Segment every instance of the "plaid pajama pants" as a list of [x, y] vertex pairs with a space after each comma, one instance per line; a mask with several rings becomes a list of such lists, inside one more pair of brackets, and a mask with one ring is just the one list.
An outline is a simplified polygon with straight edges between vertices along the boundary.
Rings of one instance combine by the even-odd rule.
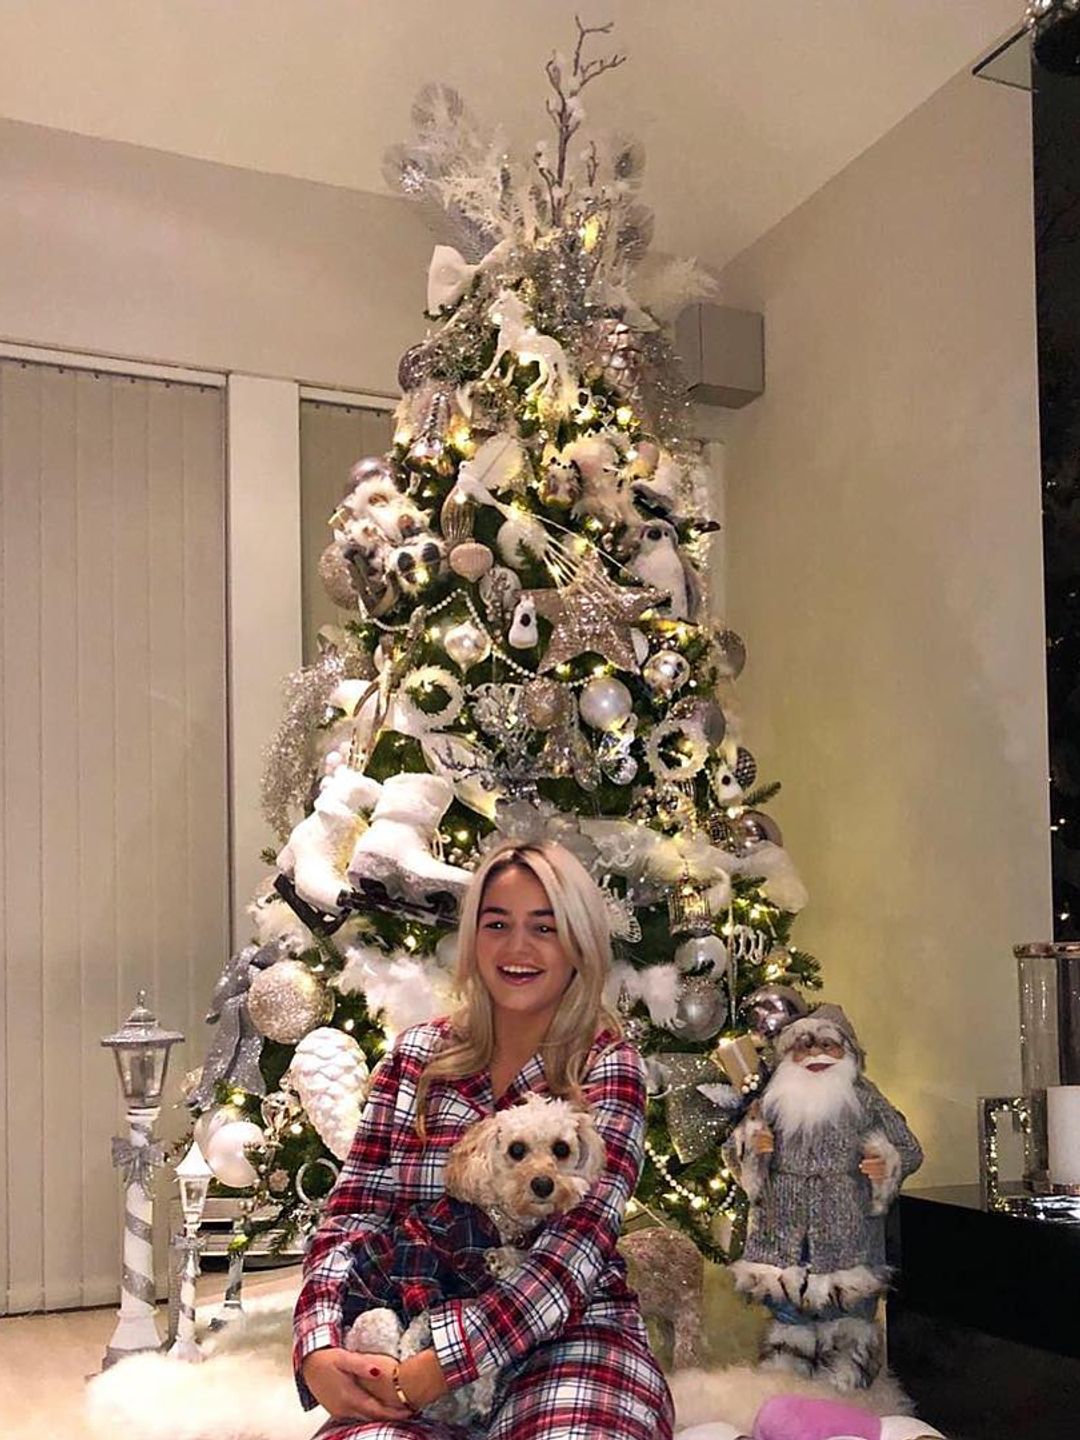
[[602, 1329], [584, 1322], [567, 1327], [560, 1336], [539, 1344], [522, 1360], [511, 1364], [499, 1378], [492, 1415], [484, 1425], [461, 1427], [419, 1417], [401, 1422], [330, 1421], [319, 1433], [320, 1440], [670, 1440], [674, 1424], [670, 1393], [644, 1338], [627, 1332]]

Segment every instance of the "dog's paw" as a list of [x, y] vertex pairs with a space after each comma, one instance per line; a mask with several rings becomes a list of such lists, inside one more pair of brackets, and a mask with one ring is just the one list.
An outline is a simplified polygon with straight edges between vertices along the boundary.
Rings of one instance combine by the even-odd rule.
[[524, 1256], [524, 1252], [512, 1246], [507, 1245], [494, 1248], [486, 1252], [485, 1259], [485, 1265], [489, 1273], [497, 1280], [505, 1278], [520, 1265]]
[[431, 1335], [429, 1314], [425, 1312], [416, 1317], [407, 1328], [401, 1338], [399, 1350], [399, 1358], [403, 1360], [426, 1349], [431, 1346]]

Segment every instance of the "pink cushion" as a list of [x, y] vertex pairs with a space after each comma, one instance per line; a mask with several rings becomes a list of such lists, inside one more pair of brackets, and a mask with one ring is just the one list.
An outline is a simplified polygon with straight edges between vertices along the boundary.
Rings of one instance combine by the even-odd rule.
[[753, 1431], [753, 1440], [831, 1440], [833, 1436], [856, 1437], [860, 1440], [881, 1440], [881, 1422], [878, 1416], [840, 1402], [791, 1395], [774, 1397], [763, 1405], [756, 1418]]

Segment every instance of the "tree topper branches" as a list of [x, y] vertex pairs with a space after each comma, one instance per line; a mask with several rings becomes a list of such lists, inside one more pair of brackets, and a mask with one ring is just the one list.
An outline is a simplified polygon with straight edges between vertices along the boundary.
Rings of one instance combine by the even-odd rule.
[[586, 39], [592, 35], [607, 35], [613, 30], [614, 21], [598, 26], [583, 26], [579, 16], [575, 15], [578, 36], [569, 80], [563, 74], [565, 63], [556, 52], [546, 64], [545, 71], [556, 97], [547, 101], [545, 107], [556, 128], [558, 143], [557, 158], [554, 168], [547, 162], [543, 148], [538, 147], [536, 165], [547, 189], [553, 224], [560, 223], [565, 200], [565, 181], [569, 142], [580, 126], [585, 113], [578, 97], [586, 85], [603, 73], [625, 63], [627, 56], [619, 53], [586, 61], [582, 58]]

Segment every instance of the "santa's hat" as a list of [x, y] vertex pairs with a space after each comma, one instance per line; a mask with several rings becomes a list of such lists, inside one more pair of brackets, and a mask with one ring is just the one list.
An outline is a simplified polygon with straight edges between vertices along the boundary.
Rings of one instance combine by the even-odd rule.
[[791, 1022], [782, 1030], [776, 1042], [777, 1059], [782, 1059], [795, 1047], [801, 1037], [810, 1037], [816, 1041], [839, 1043], [854, 1056], [860, 1070], [864, 1067], [865, 1056], [851, 1024], [842, 1008], [833, 1004], [823, 1003], [818, 1005], [807, 1015]]

